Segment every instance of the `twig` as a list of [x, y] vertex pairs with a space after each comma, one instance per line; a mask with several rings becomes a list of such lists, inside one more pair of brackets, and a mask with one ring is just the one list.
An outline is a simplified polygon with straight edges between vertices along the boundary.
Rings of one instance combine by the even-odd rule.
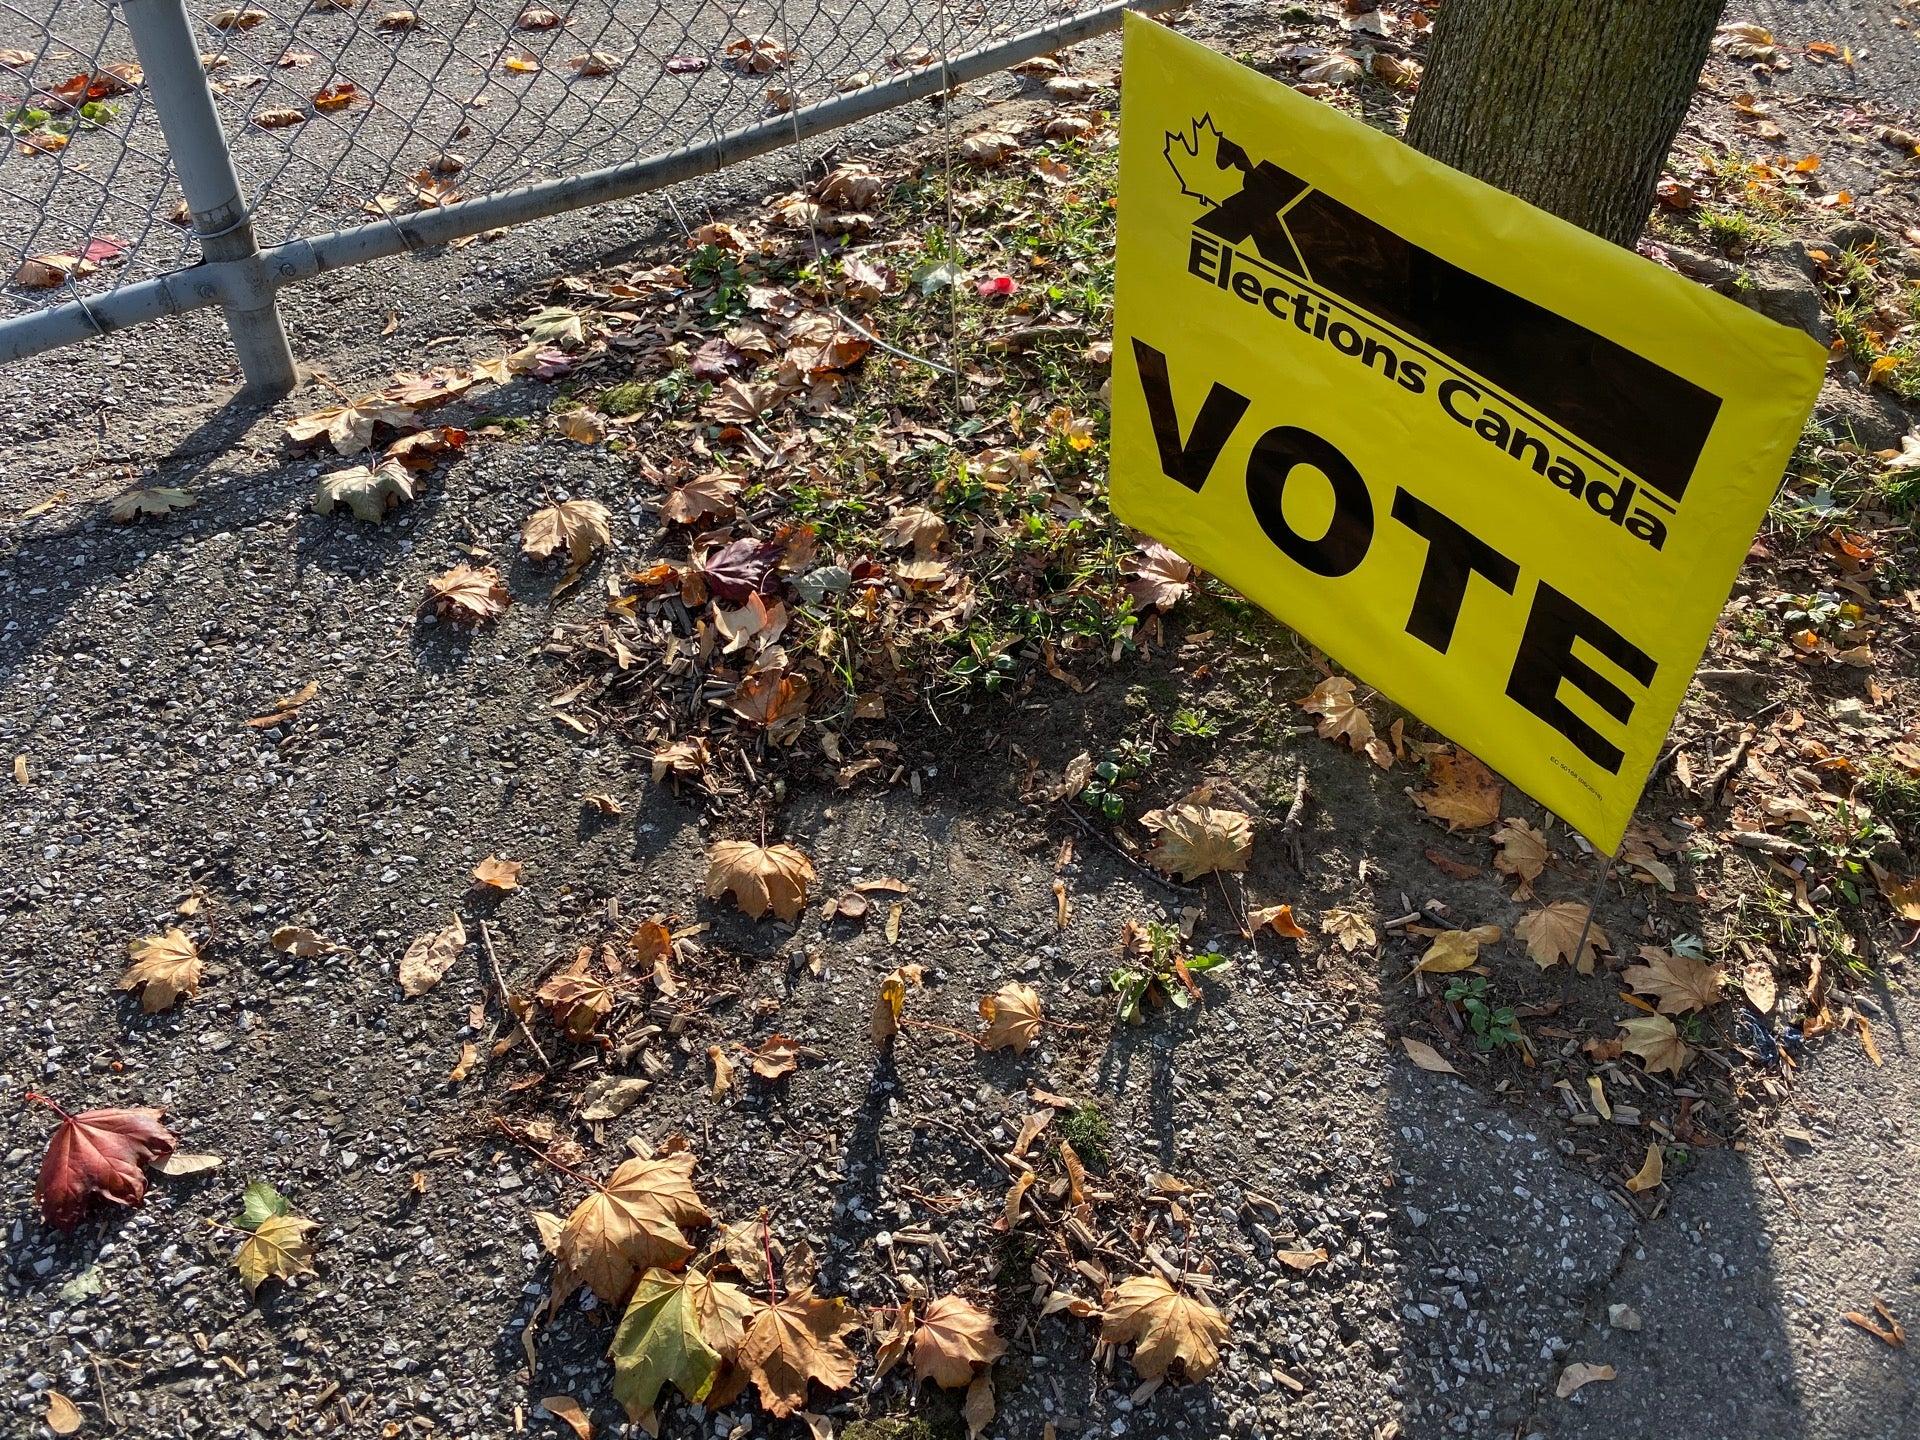
[[555, 1158], [539, 1145], [518, 1132], [502, 1117], [495, 1115], [494, 1119], [495, 1125], [517, 1144], [528, 1150], [556, 1170], [597, 1190], [605, 1191], [606, 1187], [601, 1182], [581, 1173]]
[[506, 1013], [513, 1017], [518, 1028], [538, 1058], [544, 1069], [551, 1070], [552, 1064], [524, 1017], [512, 1002], [511, 994], [506, 986], [493, 941], [489, 923], [481, 919], [479, 926], [500, 1001]]
[[1804, 1219], [1804, 1214], [1780, 1181], [1763, 1151], [1756, 1147], [1753, 1152], [1760, 1161], [1771, 1182], [1791, 1212], [1798, 1218]]
[[1304, 873], [1304, 860], [1301, 836], [1308, 790], [1307, 769], [1302, 765], [1297, 775], [1293, 799], [1281, 824], [1281, 841], [1286, 847], [1294, 868]]
[[94, 1375], [99, 1402], [103, 1418], [116, 1432], [121, 1426], [113, 1413], [97, 1356], [89, 1349], [82, 1347], [86, 1354]]
[[1747, 727], [1726, 764], [1718, 768], [1710, 778], [1708, 784], [1708, 805], [1717, 806], [1721, 803], [1723, 790], [1734, 775], [1744, 764], [1758, 732], [1754, 727]]

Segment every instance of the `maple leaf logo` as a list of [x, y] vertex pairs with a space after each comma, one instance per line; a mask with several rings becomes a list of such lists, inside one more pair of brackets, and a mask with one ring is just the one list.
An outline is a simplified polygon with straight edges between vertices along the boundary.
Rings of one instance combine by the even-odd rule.
[[1166, 131], [1163, 153], [1184, 194], [1210, 208], [1220, 204], [1241, 188], [1245, 154], [1216, 128], [1209, 113], [1191, 121], [1189, 132]]

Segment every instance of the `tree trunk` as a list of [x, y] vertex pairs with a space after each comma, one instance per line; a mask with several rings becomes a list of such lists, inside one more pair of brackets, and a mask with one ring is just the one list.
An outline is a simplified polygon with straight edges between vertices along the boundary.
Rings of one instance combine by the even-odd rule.
[[1406, 141], [1423, 152], [1622, 246], [1632, 246], [1649, 212], [1662, 166], [1684, 117], [1725, 0], [1447, 0], [1440, 8], [1432, 51], [1407, 127]]

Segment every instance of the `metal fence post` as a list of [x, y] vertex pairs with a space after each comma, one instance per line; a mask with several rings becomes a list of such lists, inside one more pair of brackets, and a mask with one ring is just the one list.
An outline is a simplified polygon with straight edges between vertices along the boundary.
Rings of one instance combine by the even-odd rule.
[[[220, 298], [249, 392], [278, 397], [294, 389], [297, 374], [276, 300], [276, 291], [260, 253], [183, 0], [125, 0], [122, 7], [205, 260], [225, 263], [230, 283]], [[188, 271], [187, 284], [203, 283], [202, 296], [212, 298], [212, 281], [196, 282]]]

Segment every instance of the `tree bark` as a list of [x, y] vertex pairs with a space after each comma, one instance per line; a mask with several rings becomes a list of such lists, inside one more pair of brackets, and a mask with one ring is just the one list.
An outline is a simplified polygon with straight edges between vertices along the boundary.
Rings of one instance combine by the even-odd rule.
[[1618, 245], [1632, 246], [1649, 213], [1661, 168], [1684, 117], [1725, 0], [1446, 0], [1439, 13], [1432, 50], [1405, 135], [1409, 144], [1440, 161], [1520, 197]]

